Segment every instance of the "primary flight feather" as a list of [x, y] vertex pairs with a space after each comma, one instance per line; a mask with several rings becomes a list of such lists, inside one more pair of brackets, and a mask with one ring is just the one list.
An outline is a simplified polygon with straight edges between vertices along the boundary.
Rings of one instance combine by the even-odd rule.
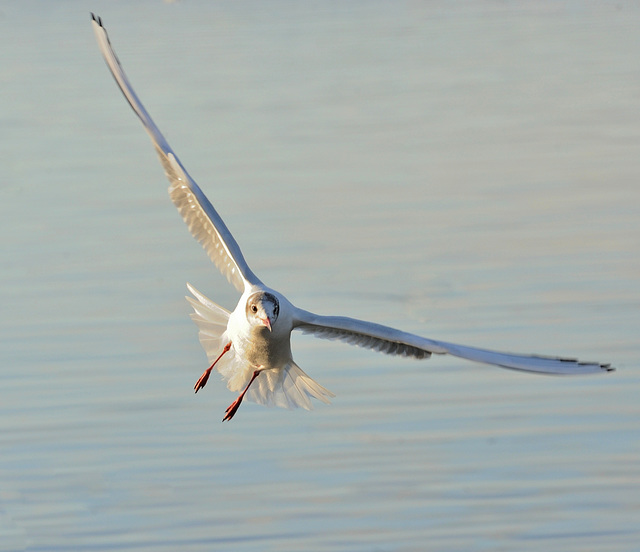
[[295, 329], [323, 338], [339, 340], [385, 353], [424, 359], [434, 354], [448, 354], [470, 360], [516, 370], [549, 374], [587, 374], [614, 370], [609, 365], [566, 358], [511, 354], [433, 340], [374, 323], [338, 316], [322, 316], [297, 308], [280, 293], [264, 285], [248, 266], [237, 243], [220, 216], [181, 163], [133, 90], [116, 56], [100, 18], [91, 14], [93, 29], [102, 54], [118, 86], [150, 136], [170, 184], [169, 194], [192, 234], [201, 244], [218, 269], [241, 294], [237, 307], [231, 312], [213, 302], [188, 284], [192, 297], [187, 298], [194, 310], [191, 317], [198, 326], [200, 341], [211, 363], [194, 386], [196, 392], [205, 385], [213, 368], [217, 369], [227, 382], [228, 388], [239, 393], [237, 399], [227, 408], [223, 421], [233, 418], [244, 398], [266, 405], [311, 409], [311, 397], [326, 403], [334, 395], [307, 375], [293, 360], [290, 343], [291, 332]]

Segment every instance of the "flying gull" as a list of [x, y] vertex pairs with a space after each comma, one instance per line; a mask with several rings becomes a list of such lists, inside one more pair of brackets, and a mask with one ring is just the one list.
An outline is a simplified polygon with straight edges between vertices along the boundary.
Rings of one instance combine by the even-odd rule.
[[169, 194], [192, 234], [202, 245], [212, 261], [241, 295], [236, 308], [231, 312], [213, 302], [187, 283], [193, 297], [186, 297], [195, 311], [190, 315], [199, 328], [199, 339], [211, 363], [194, 386], [196, 393], [205, 386], [212, 370], [216, 368], [226, 381], [229, 389], [240, 394], [227, 409], [223, 421], [232, 419], [245, 397], [259, 404], [289, 408], [312, 409], [311, 398], [327, 403], [334, 395], [307, 375], [293, 360], [290, 341], [292, 329], [327, 339], [340, 340], [387, 354], [424, 359], [434, 354], [448, 354], [469, 360], [527, 372], [570, 375], [596, 373], [614, 370], [610, 365], [567, 358], [513, 354], [455, 344], [423, 337], [374, 323], [341, 316], [323, 316], [295, 307], [284, 295], [266, 286], [248, 266], [237, 243], [220, 216], [200, 188], [187, 172], [135, 93], [116, 56], [100, 17], [91, 14], [93, 28], [99, 47], [118, 86], [150, 136], [170, 184]]

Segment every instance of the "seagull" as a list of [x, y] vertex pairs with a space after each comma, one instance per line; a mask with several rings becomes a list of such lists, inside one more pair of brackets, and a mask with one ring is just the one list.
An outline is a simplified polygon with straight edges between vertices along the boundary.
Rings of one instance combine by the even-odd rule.
[[447, 354], [473, 361], [526, 372], [569, 375], [598, 373], [615, 370], [610, 365], [594, 362], [582, 362], [572, 358], [512, 354], [429, 339], [375, 323], [339, 316], [323, 316], [295, 307], [283, 294], [266, 286], [249, 267], [238, 244], [219, 215], [201, 189], [188, 173], [136, 95], [112, 47], [101, 18], [91, 13], [92, 25], [101, 52], [120, 90], [140, 120], [151, 139], [170, 184], [169, 195], [193, 235], [201, 244], [215, 265], [241, 295], [236, 307], [232, 312], [216, 304], [188, 283], [187, 287], [193, 297], [187, 297], [194, 310], [191, 317], [199, 328], [199, 338], [210, 363], [194, 387], [196, 393], [205, 386], [213, 369], [217, 370], [226, 381], [228, 389], [239, 394], [226, 410], [222, 421], [232, 420], [244, 398], [263, 405], [312, 410], [311, 398], [328, 404], [335, 395], [308, 376], [293, 360], [290, 339], [293, 330], [332, 340], [339, 340], [386, 354], [425, 359], [434, 354]]

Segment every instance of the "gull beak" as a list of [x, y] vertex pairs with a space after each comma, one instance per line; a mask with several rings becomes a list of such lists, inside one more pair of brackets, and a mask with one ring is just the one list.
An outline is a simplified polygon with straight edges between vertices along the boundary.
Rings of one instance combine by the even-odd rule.
[[269, 329], [269, 331], [272, 331], [271, 323], [269, 318], [267, 316], [266, 318], [262, 318], [260, 319], [261, 323]]

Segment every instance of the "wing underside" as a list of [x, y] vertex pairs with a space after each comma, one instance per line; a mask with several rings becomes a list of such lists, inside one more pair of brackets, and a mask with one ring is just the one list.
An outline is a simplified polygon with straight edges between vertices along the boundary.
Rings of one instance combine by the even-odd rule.
[[408, 356], [420, 359], [428, 357], [432, 354], [446, 354], [473, 361], [515, 370], [547, 374], [570, 375], [596, 373], [613, 370], [610, 365], [596, 362], [584, 362], [571, 358], [515, 354], [477, 348], [429, 339], [381, 325], [345, 317], [320, 316], [304, 311], [299, 311], [296, 329], [326, 339], [341, 340], [351, 344], [389, 354]]
[[211, 259], [224, 276], [242, 293], [247, 284], [261, 284], [258, 279], [249, 268], [237, 243], [219, 215], [196, 183], [189, 175], [148, 113], [129, 82], [111, 45], [109, 38], [100, 18], [92, 14], [92, 22], [95, 35], [102, 54], [118, 86], [150, 136], [170, 184], [169, 191], [170, 196], [194, 237], [200, 242]]

